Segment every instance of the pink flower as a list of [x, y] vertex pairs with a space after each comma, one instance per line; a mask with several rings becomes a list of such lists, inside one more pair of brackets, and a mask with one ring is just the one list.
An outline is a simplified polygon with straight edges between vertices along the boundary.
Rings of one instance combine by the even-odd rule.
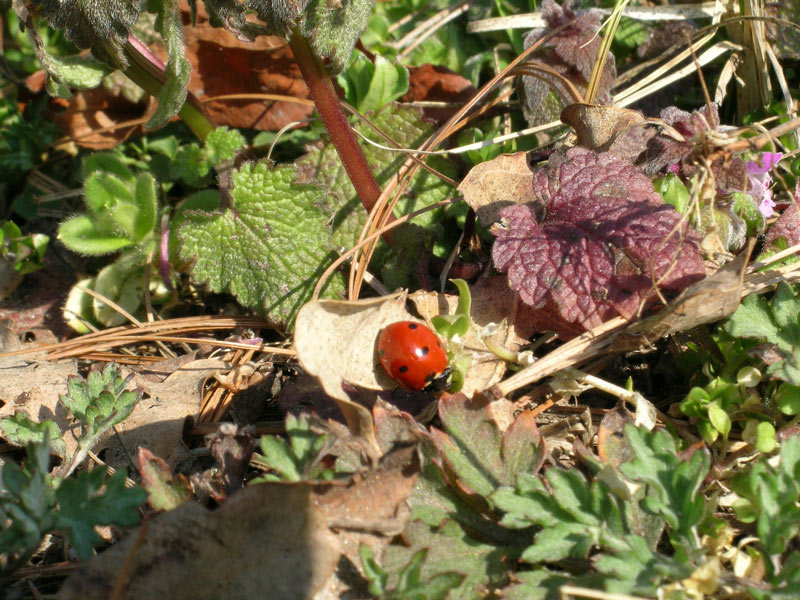
[[758, 211], [766, 218], [773, 214], [775, 205], [770, 187], [772, 180], [769, 171], [776, 166], [783, 157], [782, 153], [765, 152], [760, 155], [758, 162], [754, 161], [748, 161], [746, 165], [750, 188], [748, 192], [758, 204]]

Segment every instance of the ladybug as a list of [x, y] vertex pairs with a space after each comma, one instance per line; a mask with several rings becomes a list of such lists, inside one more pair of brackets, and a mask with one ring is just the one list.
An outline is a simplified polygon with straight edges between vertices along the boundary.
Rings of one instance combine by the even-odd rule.
[[450, 370], [446, 353], [437, 335], [427, 327], [419, 323], [411, 321], [403, 321], [390, 324], [381, 331], [378, 338], [378, 353], [381, 364], [387, 374], [404, 388], [411, 391], [441, 391], [447, 386]]

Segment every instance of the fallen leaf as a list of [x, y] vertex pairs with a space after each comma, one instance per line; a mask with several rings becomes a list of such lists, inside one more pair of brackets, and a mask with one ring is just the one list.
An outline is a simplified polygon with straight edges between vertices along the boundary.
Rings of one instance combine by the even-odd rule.
[[[197, 25], [184, 27], [185, 54], [192, 67], [192, 74], [188, 88], [204, 103], [204, 107], [215, 124], [239, 128], [250, 128], [264, 130], [277, 130], [291, 122], [302, 120], [310, 116], [314, 106], [309, 102], [302, 103], [261, 99], [258, 94], [273, 94], [308, 99], [309, 93], [289, 46], [282, 38], [275, 36], [260, 36], [253, 42], [242, 41], [225, 29], [211, 26], [203, 4], [197, 4]], [[252, 98], [205, 101], [210, 98], [233, 94], [253, 94]], [[187, 3], [181, 2], [184, 23], [189, 23], [190, 15]]]
[[438, 123], [446, 121], [467, 101], [476, 93], [476, 89], [469, 80], [443, 66], [427, 63], [417, 67], [409, 66], [409, 88], [405, 95], [401, 97], [400, 102], [436, 102], [453, 103], [455, 106], [431, 107], [423, 107], [423, 116]]
[[519, 152], [512, 154], [504, 154], [494, 159], [480, 163], [470, 170], [458, 187], [458, 191], [463, 195], [466, 202], [475, 212], [482, 225], [488, 227], [500, 220], [499, 212], [505, 207], [527, 201], [530, 197], [534, 178], [534, 174], [527, 161], [527, 153]]
[[315, 485], [307, 483], [294, 484], [266, 483], [248, 487], [231, 497], [215, 512], [194, 503], [186, 503], [171, 511], [157, 515], [147, 521], [121, 542], [76, 569], [63, 585], [57, 597], [61, 600], [168, 598], [176, 600], [245, 599], [263, 597], [278, 600], [297, 600], [311, 597], [326, 584], [340, 557], [339, 543], [328, 527], [326, 514], [316, 504]]
[[628, 351], [649, 346], [667, 335], [691, 329], [701, 324], [714, 322], [727, 317], [734, 313], [740, 304], [744, 273], [747, 267], [754, 240], [751, 241], [750, 249], [741, 252], [733, 261], [728, 263], [712, 275], [693, 284], [687, 288], [676, 298], [654, 315], [631, 325], [617, 334], [611, 344], [611, 352]]
[[154, 510], [159, 511], [173, 510], [185, 502], [192, 499], [193, 495], [190, 482], [181, 474], [174, 475], [164, 460], [156, 456], [144, 447], [140, 447], [138, 451], [137, 460], [140, 474], [142, 478], [142, 486], [148, 491], [148, 503]]
[[561, 121], [571, 126], [576, 133], [579, 145], [591, 150], [602, 151], [623, 131], [641, 123], [645, 120], [643, 115], [638, 111], [612, 106], [606, 106], [576, 103], [567, 106], [561, 113]]

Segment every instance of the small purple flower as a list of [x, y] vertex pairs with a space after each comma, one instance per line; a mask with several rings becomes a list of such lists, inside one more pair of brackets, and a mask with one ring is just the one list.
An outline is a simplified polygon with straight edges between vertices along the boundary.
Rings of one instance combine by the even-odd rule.
[[773, 214], [775, 205], [770, 187], [772, 180], [769, 171], [776, 166], [783, 157], [782, 153], [765, 152], [760, 155], [758, 162], [754, 161], [748, 161], [746, 165], [749, 182], [749, 193], [758, 204], [758, 211], [766, 218]]

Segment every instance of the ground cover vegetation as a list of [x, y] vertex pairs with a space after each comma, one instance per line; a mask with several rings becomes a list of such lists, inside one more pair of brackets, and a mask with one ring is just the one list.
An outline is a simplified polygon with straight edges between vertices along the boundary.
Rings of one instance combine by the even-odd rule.
[[800, 597], [800, 237], [800, 2], [494, 1], [348, 0], [62, 0], [0, 1], [3, 43], [0, 108], [0, 589], [9, 598], [526, 598], [790, 599]]

